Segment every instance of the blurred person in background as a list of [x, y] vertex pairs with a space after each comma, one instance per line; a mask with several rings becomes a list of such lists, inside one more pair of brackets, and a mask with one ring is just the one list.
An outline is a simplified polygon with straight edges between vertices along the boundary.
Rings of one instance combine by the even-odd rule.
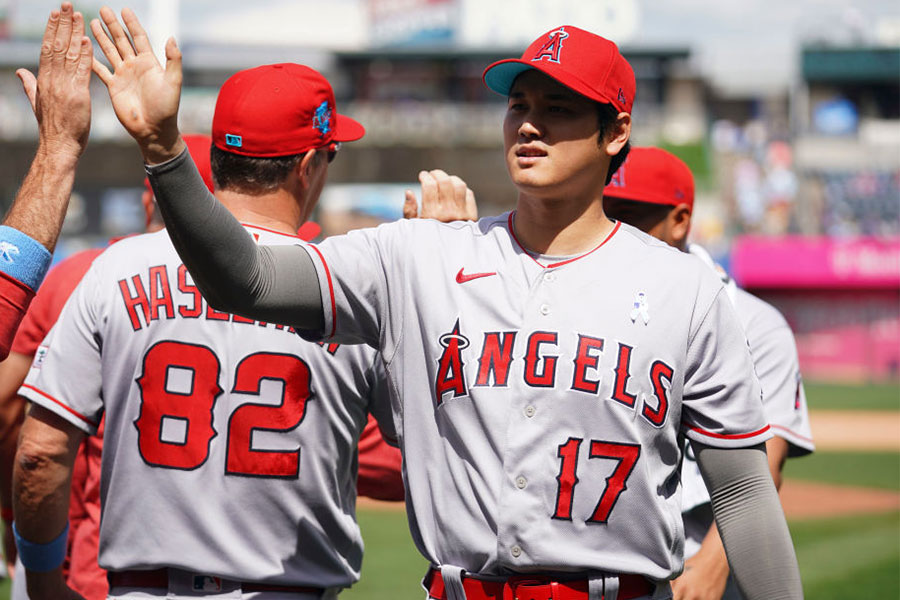
[[[764, 412], [775, 435], [765, 443], [769, 468], [777, 489], [781, 488], [783, 464], [787, 458], [806, 455], [814, 450], [805, 395], [802, 383], [795, 340], [788, 324], [776, 308], [740, 288], [701, 246], [688, 242], [694, 201], [694, 179], [686, 164], [668, 151], [651, 147], [635, 147], [604, 190], [604, 209], [608, 216], [634, 226], [678, 249], [696, 256], [721, 278], [747, 337], [755, 371], [761, 384]], [[741, 595], [729, 573], [727, 558], [714, 521], [710, 498], [691, 448], [686, 444], [682, 475], [685, 534], [685, 572], [673, 582], [674, 600], [739, 600]]]
[[[9, 211], [0, 227], [0, 360], [6, 358], [18, 326], [48, 269], [69, 201], [77, 163], [87, 143], [91, 119], [89, 87], [93, 46], [85, 35], [83, 14], [73, 11], [72, 3], [64, 2], [59, 9], [51, 12], [43, 36], [37, 77], [25, 69], [16, 70], [37, 120], [39, 135], [36, 155]], [[8, 520], [10, 515], [4, 512], [4, 520]]]

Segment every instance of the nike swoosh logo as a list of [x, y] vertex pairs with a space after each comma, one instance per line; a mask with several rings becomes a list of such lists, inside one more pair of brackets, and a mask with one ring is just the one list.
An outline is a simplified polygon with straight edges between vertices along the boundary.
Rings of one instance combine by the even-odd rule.
[[497, 275], [497, 272], [483, 273], [478, 273], [464, 274], [464, 268], [461, 268], [456, 276], [456, 282], [460, 284], [476, 279], [486, 277]]

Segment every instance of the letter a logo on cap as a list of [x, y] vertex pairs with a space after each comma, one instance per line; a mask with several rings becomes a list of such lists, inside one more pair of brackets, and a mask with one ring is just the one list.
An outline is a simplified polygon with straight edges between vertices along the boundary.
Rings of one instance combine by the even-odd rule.
[[557, 30], [553, 31], [548, 34], [549, 40], [539, 49], [531, 60], [534, 61], [547, 60], [554, 63], [559, 63], [563, 40], [569, 36], [562, 26]]

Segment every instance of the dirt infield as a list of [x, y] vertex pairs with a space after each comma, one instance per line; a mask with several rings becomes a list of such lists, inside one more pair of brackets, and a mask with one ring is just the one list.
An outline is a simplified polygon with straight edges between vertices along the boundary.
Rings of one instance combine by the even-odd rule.
[[900, 452], [900, 412], [892, 411], [823, 411], [810, 411], [810, 418], [814, 441], [818, 450], [891, 450]]
[[[854, 514], [881, 512], [900, 510], [900, 493], [894, 491], [816, 483], [787, 479], [782, 486], [781, 499], [788, 519], [811, 519]], [[814, 441], [818, 450], [900, 451], [900, 412], [892, 411], [810, 411], [810, 418]]]
[[900, 493], [876, 489], [815, 483], [789, 479], [784, 482], [781, 491], [781, 501], [788, 519], [814, 519], [847, 515], [894, 511], [900, 510]]

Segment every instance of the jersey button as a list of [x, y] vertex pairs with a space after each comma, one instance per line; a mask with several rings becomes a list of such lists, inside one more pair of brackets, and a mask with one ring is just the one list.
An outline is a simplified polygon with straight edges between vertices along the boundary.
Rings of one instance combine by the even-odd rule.
[[547, 316], [550, 312], [550, 306], [547, 304], [542, 304], [539, 309], [541, 314]]
[[520, 476], [516, 478], [516, 485], [518, 489], [524, 489], [527, 485], [527, 480], [524, 476]]
[[511, 553], [514, 558], [518, 558], [522, 555], [522, 550], [518, 545], [514, 545], [511, 549]]
[[543, 278], [545, 282], [550, 283], [554, 282], [556, 279], [556, 274], [552, 272], [547, 272], [549, 273], [545, 273]]
[[533, 406], [528, 406], [524, 409], [524, 413], [526, 417], [531, 418], [536, 414], [536, 408]]

